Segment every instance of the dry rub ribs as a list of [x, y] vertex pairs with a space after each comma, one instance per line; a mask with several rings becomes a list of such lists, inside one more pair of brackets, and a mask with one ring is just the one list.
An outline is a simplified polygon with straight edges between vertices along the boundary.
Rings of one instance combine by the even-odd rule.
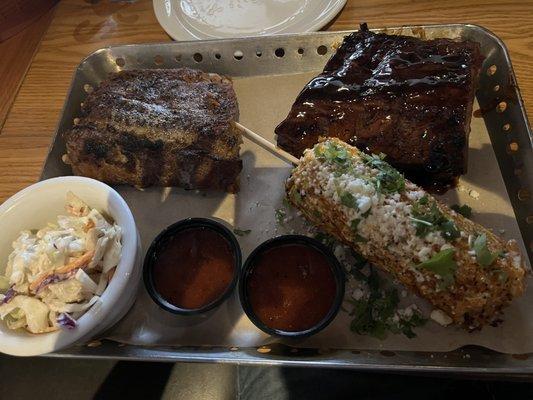
[[68, 160], [75, 174], [91, 177], [112, 184], [129, 184], [141, 187], [153, 185], [180, 186], [189, 189], [214, 189], [234, 192], [238, 190], [238, 176], [242, 168], [239, 151], [242, 136], [232, 123], [238, 119], [238, 103], [230, 80], [224, 77], [186, 68], [170, 70], [133, 70], [116, 73], [106, 80], [87, 97], [82, 107], [82, 115], [78, 124], [65, 134]]
[[454, 182], [458, 176], [466, 172], [467, 162], [468, 138], [477, 77], [482, 60], [478, 43], [468, 41], [454, 41], [449, 39], [423, 40], [412, 37], [374, 34], [362, 26], [362, 30], [348, 35], [337, 51], [327, 63], [322, 73], [308, 83], [296, 100], [288, 116], [276, 129], [278, 146], [298, 157], [317, 142], [320, 136], [337, 137], [367, 152], [387, 154], [387, 160], [415, 182], [427, 188], [445, 188]]

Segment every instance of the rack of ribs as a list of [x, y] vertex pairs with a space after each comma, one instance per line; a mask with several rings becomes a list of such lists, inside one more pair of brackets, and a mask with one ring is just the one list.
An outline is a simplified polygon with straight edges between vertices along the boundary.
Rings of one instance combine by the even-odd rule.
[[346, 36], [342, 44], [327, 63], [322, 73], [310, 81], [300, 93], [286, 119], [276, 127], [278, 146], [297, 157], [318, 142], [319, 137], [336, 137], [367, 152], [385, 154], [388, 161], [415, 182], [429, 189], [441, 191], [454, 184], [459, 175], [466, 173], [467, 163], [468, 139], [477, 78], [483, 58], [480, 54], [479, 44], [471, 41], [458, 41], [447, 39], [423, 40], [413, 37], [371, 33], [364, 24], [361, 30]]
[[187, 189], [210, 189], [234, 192], [238, 190], [238, 177], [243, 165], [239, 155], [241, 135], [234, 123], [238, 118], [238, 105], [231, 81], [226, 77], [187, 68], [169, 70], [132, 70], [115, 73], [101, 83], [83, 102], [80, 121], [64, 134], [67, 152], [66, 160], [72, 167], [74, 174], [91, 177], [112, 184], [128, 184], [140, 187], [154, 185], [183, 187]]

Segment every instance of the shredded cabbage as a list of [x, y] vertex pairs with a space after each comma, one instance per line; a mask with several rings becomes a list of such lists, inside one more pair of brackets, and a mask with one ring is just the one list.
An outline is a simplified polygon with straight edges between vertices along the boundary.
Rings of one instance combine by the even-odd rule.
[[0, 304], [0, 319], [4, 320], [10, 329], [24, 328], [33, 333], [42, 333], [58, 329], [60, 326], [72, 328], [70, 320], [74, 317], [68, 313], [75, 313], [77, 319], [99, 300], [109, 281], [108, 272], [117, 266], [120, 259], [122, 248], [122, 234], [120, 226], [108, 222], [99, 211], [91, 208], [71, 192], [67, 193], [66, 214], [58, 216], [56, 221], [35, 232], [27, 230], [21, 232], [12, 244], [13, 250], [9, 256], [4, 276], [0, 276]]

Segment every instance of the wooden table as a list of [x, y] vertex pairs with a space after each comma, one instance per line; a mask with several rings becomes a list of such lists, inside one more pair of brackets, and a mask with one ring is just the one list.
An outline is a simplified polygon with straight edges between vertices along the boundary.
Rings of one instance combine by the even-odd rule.
[[[0, 85], [2, 91], [15, 90], [19, 85], [18, 80], [24, 77], [13, 103], [8, 104], [14, 96], [1, 96], [0, 110], [11, 107], [0, 134], [0, 202], [24, 187], [37, 181], [45, 158], [74, 69], [82, 58], [98, 48], [115, 44], [170, 41], [169, 37], [158, 24], [153, 13], [151, 0], [141, 0], [134, 2], [112, 2], [101, 0], [62, 0], [49, 16], [39, 20], [40, 26], [32, 27], [30, 32], [23, 32], [24, 39], [14, 38], [22, 45], [0, 46], [0, 57], [4, 63], [17, 63], [17, 71], [25, 71], [33, 51], [22, 52], [21, 46], [35, 46], [40, 45], [26, 74], [14, 74]], [[527, 109], [533, 108], [533, 1], [483, 0], [455, 0], [436, 2], [432, 0], [349, 0], [340, 15], [326, 28], [330, 30], [344, 30], [356, 28], [360, 22], [366, 21], [369, 25], [376, 27], [431, 23], [472, 23], [485, 26], [503, 39], [508, 46]]]

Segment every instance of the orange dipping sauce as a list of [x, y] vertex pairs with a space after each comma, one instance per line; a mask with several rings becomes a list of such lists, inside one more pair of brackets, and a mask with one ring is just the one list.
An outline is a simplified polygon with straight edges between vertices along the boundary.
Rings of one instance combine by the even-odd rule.
[[177, 232], [163, 242], [157, 252], [152, 268], [153, 283], [156, 290], [167, 302], [177, 307], [185, 309], [198, 309], [208, 305], [221, 297], [232, 282], [235, 270], [235, 256], [229, 241], [219, 233], [207, 227], [191, 227]]
[[258, 254], [246, 282], [246, 287], [251, 307], [254, 313], [261, 322], [270, 328], [283, 331], [296, 332], [308, 330], [321, 322], [327, 315], [332, 308], [336, 295], [337, 286], [334, 274], [326, 256], [316, 249], [305, 245], [296, 243], [292, 244], [288, 243], [267, 249]]

